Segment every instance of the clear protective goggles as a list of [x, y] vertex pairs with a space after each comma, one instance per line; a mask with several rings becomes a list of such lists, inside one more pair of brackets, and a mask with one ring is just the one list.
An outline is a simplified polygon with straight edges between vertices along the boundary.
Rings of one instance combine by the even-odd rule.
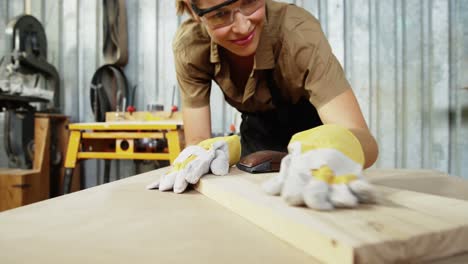
[[[192, 1], [192, 8], [195, 13], [200, 17], [203, 22], [207, 24], [210, 28], [215, 29], [230, 25], [234, 22], [234, 18], [235, 12], [239, 11], [242, 15], [246, 16], [250, 16], [252, 14], [264, 5], [264, 0], [228, 0], [218, 5], [209, 8], [203, 9], [198, 8]], [[233, 3], [240, 2], [240, 4], [236, 5]]]

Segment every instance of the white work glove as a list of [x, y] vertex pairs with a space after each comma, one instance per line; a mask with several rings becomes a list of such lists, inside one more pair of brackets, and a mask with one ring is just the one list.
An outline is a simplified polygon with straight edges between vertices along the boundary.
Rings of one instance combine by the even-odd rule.
[[282, 160], [279, 175], [263, 183], [262, 187], [265, 192], [272, 195], [280, 195], [289, 204], [294, 206], [305, 205], [316, 210], [330, 210], [336, 207], [345, 207], [349, 208], [356, 207], [359, 202], [366, 203], [375, 202], [376, 198], [374, 189], [362, 176], [364, 161], [364, 154], [357, 138], [348, 129], [335, 125], [325, 125], [295, 134], [288, 145], [288, 155]]
[[182, 193], [187, 188], [188, 184], [196, 184], [202, 176], [211, 172], [216, 175], [225, 175], [229, 172], [229, 168], [240, 160], [240, 138], [236, 135], [232, 136], [211, 138], [201, 142], [197, 145], [190, 146], [184, 149], [175, 160], [171, 170], [157, 181], [146, 186], [147, 189], [158, 189], [162, 191], [172, 190], [176, 193]]

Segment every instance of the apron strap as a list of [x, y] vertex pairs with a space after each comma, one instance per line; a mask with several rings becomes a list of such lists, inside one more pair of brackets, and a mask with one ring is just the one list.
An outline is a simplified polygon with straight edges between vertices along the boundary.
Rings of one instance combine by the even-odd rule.
[[274, 79], [273, 69], [268, 69], [270, 70], [266, 70], [267, 78], [267, 85], [270, 93], [272, 97], [272, 102], [274, 106], [278, 108], [283, 107], [286, 103], [286, 102], [282, 97], [279, 88], [278, 88]]
[[271, 150], [287, 152], [287, 146], [291, 137], [296, 133], [302, 131], [315, 127], [322, 124], [315, 107], [311, 104], [307, 98], [303, 97], [297, 102], [293, 104], [281, 96], [280, 90], [273, 78], [273, 70], [266, 70], [267, 83], [275, 108], [264, 112], [250, 113], [242, 113], [241, 134], [242, 156], [261, 150]]

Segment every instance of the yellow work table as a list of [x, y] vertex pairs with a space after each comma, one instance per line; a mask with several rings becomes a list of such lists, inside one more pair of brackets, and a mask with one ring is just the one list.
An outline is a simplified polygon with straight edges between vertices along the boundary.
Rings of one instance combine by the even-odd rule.
[[[65, 163], [64, 193], [69, 193], [73, 170], [79, 160], [88, 159], [103, 159], [107, 160], [120, 159], [145, 160], [168, 160], [172, 164], [181, 151], [182, 125], [182, 121], [174, 120], [162, 120], [158, 121], [125, 121], [82, 123], [75, 123], [68, 126], [70, 133]], [[155, 139], [167, 141], [167, 152], [158, 152], [138, 151], [136, 144], [138, 140], [149, 140]]]
[[[144, 186], [154, 180], [154, 175], [150, 172], [41, 202], [0, 213], [0, 263], [113, 263], [256, 263], [318, 263], [315, 259], [258, 227], [199, 193], [193, 190], [183, 194], [145, 190]], [[402, 169], [381, 172], [373, 181], [375, 183], [424, 191], [422, 188], [440, 195], [468, 199], [467, 182], [435, 172], [423, 171], [413, 175]], [[435, 263], [468, 263], [468, 254], [432, 262]], [[436, 186], [427, 188], [427, 180], [435, 182]]]

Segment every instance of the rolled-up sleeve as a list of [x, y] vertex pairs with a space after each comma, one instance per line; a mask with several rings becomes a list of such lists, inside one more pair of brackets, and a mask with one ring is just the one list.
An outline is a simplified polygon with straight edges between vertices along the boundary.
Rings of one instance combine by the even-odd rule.
[[173, 43], [173, 48], [177, 80], [179, 85], [182, 103], [183, 107], [197, 108], [209, 105], [212, 75], [212, 66], [209, 61], [209, 50], [210, 46], [208, 42], [195, 38], [192, 34], [197, 34], [197, 31], [191, 31], [191, 27], [182, 25], [175, 37]]

